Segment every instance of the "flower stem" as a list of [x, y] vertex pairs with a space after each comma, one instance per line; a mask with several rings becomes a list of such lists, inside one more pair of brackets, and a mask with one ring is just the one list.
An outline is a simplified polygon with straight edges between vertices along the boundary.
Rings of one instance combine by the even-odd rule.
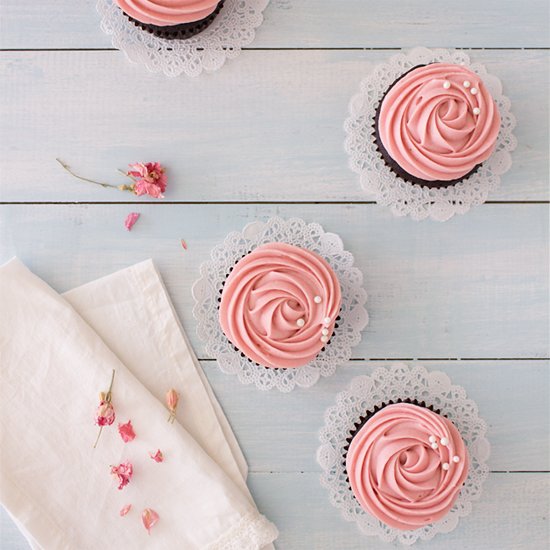
[[100, 429], [98, 433], [97, 437], [93, 446], [94, 450], [95, 449], [99, 440], [100, 436], [102, 432], [103, 426], [100, 426]]
[[55, 160], [69, 173], [74, 177], [87, 182], [96, 184], [101, 186], [105, 188], [120, 188], [119, 186], [113, 185], [83, 177], [73, 172], [68, 165], [67, 165], [58, 158]]
[[109, 402], [111, 401], [111, 395], [114, 379], [115, 375], [115, 371], [113, 368], [112, 373], [112, 375], [108, 391], [107, 390], [106, 401]]

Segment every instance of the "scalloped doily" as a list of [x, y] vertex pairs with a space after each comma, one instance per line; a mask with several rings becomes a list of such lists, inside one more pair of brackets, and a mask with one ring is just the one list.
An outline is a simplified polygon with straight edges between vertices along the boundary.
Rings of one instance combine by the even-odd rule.
[[[462, 51], [454, 50], [416, 48], [408, 52], [397, 54], [384, 63], [380, 64], [362, 81], [359, 92], [350, 102], [350, 115], [344, 126], [346, 134], [345, 147], [352, 170], [360, 175], [360, 182], [366, 192], [375, 196], [377, 203], [390, 207], [395, 216], [410, 216], [416, 220], [431, 218], [438, 221], [446, 221], [456, 214], [464, 214], [473, 206], [481, 204], [487, 200], [488, 194], [500, 186], [500, 176], [512, 167], [511, 153], [518, 144], [513, 132], [517, 120], [510, 111], [510, 100], [503, 95], [501, 82], [496, 76], [489, 74], [484, 66], [478, 63], [471, 63], [468, 55]], [[444, 188], [430, 188], [407, 182], [394, 174], [386, 164], [378, 151], [372, 134], [375, 114], [379, 101], [392, 83], [413, 67], [433, 62], [445, 62], [465, 65], [480, 76], [497, 104], [501, 117], [501, 126], [495, 150], [474, 174], [458, 184]]]
[[[342, 241], [337, 235], [325, 232], [319, 224], [306, 222], [296, 218], [285, 220], [276, 217], [264, 222], [255, 222], [246, 226], [243, 232], [231, 232], [223, 242], [212, 250], [210, 260], [202, 264], [200, 269], [201, 277], [193, 286], [193, 295], [196, 301], [193, 312], [198, 323], [197, 332], [204, 344], [207, 354], [215, 358], [221, 370], [228, 374], [235, 374], [244, 385], [254, 383], [261, 391], [276, 388], [283, 392], [288, 392], [297, 387], [311, 387], [321, 378], [332, 375], [337, 367], [350, 359], [352, 348], [359, 343], [362, 331], [368, 323], [368, 315], [364, 306], [368, 295], [362, 286], [363, 276], [360, 270], [353, 266], [354, 259], [351, 253], [344, 250]], [[221, 329], [218, 317], [218, 303], [219, 293], [230, 269], [241, 257], [260, 245], [272, 242], [283, 242], [313, 251], [325, 258], [335, 272], [340, 282], [342, 293], [341, 318], [328, 346], [310, 363], [298, 368], [278, 369], [259, 367], [235, 350]]]
[[[346, 521], [355, 521], [362, 532], [368, 535], [377, 536], [385, 542], [396, 540], [406, 545], [411, 545], [419, 539], [429, 540], [439, 533], [451, 532], [457, 525], [460, 517], [468, 515], [471, 511], [473, 501], [479, 499], [483, 484], [489, 472], [487, 462], [490, 452], [490, 445], [485, 436], [487, 428], [485, 421], [479, 418], [477, 405], [467, 397], [464, 388], [452, 384], [448, 376], [440, 371], [428, 371], [420, 366], [408, 366], [402, 363], [397, 363], [388, 368], [378, 368], [369, 376], [359, 376], [353, 379], [346, 390], [337, 394], [336, 404], [325, 411], [325, 424], [320, 433], [321, 445], [317, 452], [317, 459], [322, 468], [321, 484], [329, 490], [331, 504], [340, 509]], [[416, 530], [404, 531], [389, 527], [362, 509], [353, 494], [348, 482], [343, 459], [345, 452], [346, 440], [359, 418], [376, 405], [401, 398], [411, 398], [432, 405], [455, 424], [467, 446], [471, 461], [468, 477], [453, 507], [447, 516], [440, 521]]]
[[189, 76], [197, 76], [203, 72], [212, 72], [221, 68], [227, 59], [235, 58], [243, 48], [253, 41], [256, 29], [263, 21], [263, 12], [270, 0], [226, 0], [222, 9], [211, 25], [201, 33], [184, 40], [159, 38], [133, 24], [123, 13], [114, 0], [97, 0], [97, 10], [101, 16], [101, 29], [107, 34], [112, 36], [113, 46], [123, 51], [130, 62], [145, 65], [150, 72], [162, 72], [169, 77], [176, 77], [183, 73]]

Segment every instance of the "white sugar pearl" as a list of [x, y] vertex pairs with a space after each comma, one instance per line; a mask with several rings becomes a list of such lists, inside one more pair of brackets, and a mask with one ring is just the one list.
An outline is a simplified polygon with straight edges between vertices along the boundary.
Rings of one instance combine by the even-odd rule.
[[443, 463], [442, 465], [442, 469], [446, 471], [449, 470], [450, 466], [448, 463]]
[[434, 442], [434, 443], [431, 444], [432, 449], [436, 450], [437, 448], [438, 450], [438, 444]]
[[331, 318], [329, 317], [325, 317], [324, 320], [324, 324], [326, 325], [330, 324], [331, 320]]
[[328, 336], [324, 335], [322, 337], [321, 335], [320, 341], [324, 343], [328, 342]]
[[478, 89], [474, 87], [473, 86], [470, 90], [470, 92], [472, 95], [476, 95], [478, 93]]
[[318, 304], [321, 303], [322, 299], [320, 296], [315, 296], [314, 298], [314, 302]]
[[443, 437], [444, 438], [441, 438], [440, 442], [442, 446], [447, 446], [449, 442], [447, 438]]
[[463, 86], [466, 88], [469, 88], [471, 85], [470, 81], [466, 80], [463, 82]]
[[473, 111], [474, 115], [479, 115], [480, 113], [481, 112], [479, 107], [475, 107], [474, 109], [473, 107]]
[[302, 318], [298, 318], [300, 319], [297, 319], [296, 323], [298, 327], [303, 327], [305, 324], [305, 320]]
[[443, 88], [445, 89], [449, 89], [451, 86], [451, 82], [447, 80], [446, 79], [443, 83]]
[[460, 457], [455, 455], [452, 459], [454, 463], [456, 463], [460, 462]]
[[429, 442], [431, 443], [435, 443], [436, 441], [436, 437], [432, 435], [429, 438]]
[[323, 330], [322, 328], [322, 334], [323, 336], [327, 336], [329, 333], [328, 329], [324, 328]]

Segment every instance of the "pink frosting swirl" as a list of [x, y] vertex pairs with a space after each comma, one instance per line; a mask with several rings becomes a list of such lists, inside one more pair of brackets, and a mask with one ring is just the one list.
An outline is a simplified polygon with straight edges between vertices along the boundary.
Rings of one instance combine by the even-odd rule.
[[378, 120], [378, 135], [389, 156], [406, 172], [418, 178], [429, 181], [458, 179], [467, 174], [490, 156], [494, 149], [500, 126], [500, 116], [494, 101], [478, 75], [462, 66], [452, 64], [434, 63], [413, 70], [396, 82], [383, 99]]
[[259, 247], [239, 261], [226, 281], [221, 298], [219, 317], [222, 329], [232, 344], [253, 361], [262, 366], [276, 368], [290, 368], [302, 366], [314, 359], [330, 338], [341, 304], [340, 286], [335, 274], [326, 261], [315, 253], [285, 243], [271, 243]]
[[425, 408], [410, 404], [397, 404], [387, 406], [370, 418], [352, 440], [346, 459], [346, 468], [354, 495], [365, 510], [389, 526], [403, 530], [412, 530], [440, 520], [450, 511], [467, 476], [469, 463], [469, 458], [466, 447], [457, 429], [448, 419]]
[[143, 23], [159, 26], [168, 26], [198, 21], [205, 18], [214, 12], [220, 0], [115, 0], [119, 7], [129, 16]]

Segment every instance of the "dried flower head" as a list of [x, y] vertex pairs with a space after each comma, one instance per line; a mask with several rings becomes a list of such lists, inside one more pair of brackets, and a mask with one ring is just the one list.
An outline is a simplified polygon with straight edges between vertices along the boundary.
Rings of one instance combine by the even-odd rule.
[[133, 475], [133, 465], [128, 461], [124, 462], [126, 463], [122, 463], [117, 466], [111, 466], [111, 474], [116, 475], [118, 479], [119, 484], [117, 489], [122, 490], [129, 483]]
[[96, 411], [95, 422], [100, 428], [95, 442], [93, 446], [95, 448], [99, 440], [103, 427], [112, 425], [116, 417], [114, 408], [111, 401], [112, 399], [112, 390], [115, 373], [113, 369], [111, 379], [108, 391], [106, 393], [102, 392], [100, 395], [100, 403]]
[[170, 389], [166, 395], [166, 401], [168, 409], [170, 412], [168, 419], [169, 422], [173, 422], [175, 419], [175, 414], [179, 399], [179, 394], [174, 389]]
[[157, 162], [151, 162], [149, 163], [137, 163], [129, 165], [129, 170], [126, 174], [134, 180], [133, 192], [139, 196], [146, 194], [154, 198], [164, 198], [163, 194], [166, 190], [167, 182], [165, 171], [161, 164]]

